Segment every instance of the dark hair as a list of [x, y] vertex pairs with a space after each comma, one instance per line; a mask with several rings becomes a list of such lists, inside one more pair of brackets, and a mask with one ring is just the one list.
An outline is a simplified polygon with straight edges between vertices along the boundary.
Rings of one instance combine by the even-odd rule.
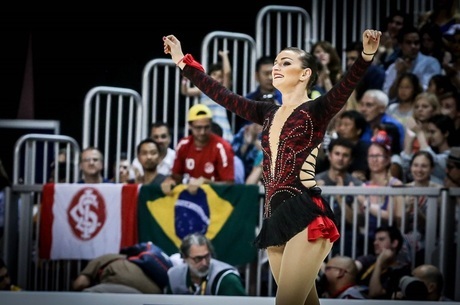
[[[420, 45], [420, 51], [422, 54], [435, 57], [442, 66], [443, 60], [445, 53], [445, 48], [441, 28], [438, 24], [434, 23], [425, 23], [419, 30], [422, 42]], [[423, 40], [423, 36], [426, 35], [434, 42], [432, 49], [427, 49], [424, 45]]]
[[442, 108], [442, 100], [452, 97], [455, 101], [456, 109], [458, 111], [460, 111], [460, 91], [459, 91], [456, 89], [453, 90], [449, 92], [448, 92], [438, 97]]
[[435, 164], [433, 157], [429, 152], [420, 150], [413, 155], [410, 161], [409, 165], [412, 166], [413, 163], [416, 157], [417, 158], [419, 156], [424, 156], [429, 160], [431, 168], [434, 168]]
[[141, 149], [141, 146], [144, 144], [148, 143], [152, 143], [156, 146], [158, 151], [160, 151], [160, 147], [158, 143], [156, 141], [149, 137], [150, 138], [147, 138], [141, 141], [137, 146], [137, 154], [139, 154]]
[[156, 121], [158, 122], [153, 122], [150, 127], [150, 130], [154, 129], [152, 128], [156, 128], [165, 127], [167, 129], [169, 136], [171, 133], [171, 131], [169, 126], [166, 122], [160, 121]]
[[439, 97], [446, 93], [455, 91], [457, 90], [456, 88], [451, 81], [450, 77], [446, 75], [442, 74], [436, 74], [431, 77], [429, 82], [433, 82], [436, 86], [436, 90], [435, 94]]
[[292, 51], [298, 54], [301, 62], [301, 65], [302, 69], [310, 68], [312, 72], [308, 83], [307, 84], [306, 88], [308, 93], [310, 93], [311, 88], [316, 82], [318, 76], [317, 74], [318, 72], [317, 59], [314, 55], [299, 48], [295, 47], [287, 47], [283, 50], [286, 51]]
[[210, 241], [210, 240], [200, 233], [195, 232], [197, 233], [192, 233], [187, 235], [182, 239], [182, 243], [179, 248], [180, 254], [182, 258], [188, 258], [190, 253], [190, 249], [192, 245], [206, 245], [210, 252], [212, 257], [214, 257], [214, 249]]
[[413, 101], [414, 101], [416, 96], [424, 91], [422, 85], [421, 85], [419, 77], [413, 73], [409, 72], [404, 72], [398, 77], [397, 82], [397, 87], [399, 87], [402, 81], [405, 79], [409, 80], [409, 81], [413, 87], [413, 91], [411, 97], [409, 98]]
[[330, 78], [332, 82], [333, 86], [336, 82], [337, 83], [339, 75], [342, 73], [341, 62], [340, 56], [338, 54], [337, 49], [328, 41], [324, 40], [316, 42], [311, 49], [311, 51], [312, 55], [317, 47], [321, 47], [325, 52], [329, 54], [330, 61], [327, 67], [330, 73]]
[[218, 124], [214, 122], [212, 122], [211, 125], [211, 131], [221, 137], [223, 137], [223, 131], [222, 127]]
[[353, 51], [362, 52], [363, 50], [363, 46], [361, 41], [352, 41], [354, 42], [350, 42], [346, 45], [345, 52], [349, 52]]
[[328, 146], [328, 150], [329, 152], [333, 150], [334, 146], [342, 146], [348, 148], [352, 151], [354, 147], [353, 143], [349, 140], [341, 137], [339, 137], [331, 140]]
[[411, 25], [406, 25], [402, 27], [398, 33], [397, 38], [398, 43], [403, 43], [404, 39], [404, 37], [408, 34], [417, 33], [419, 36], [420, 38], [420, 32], [415, 26]]
[[208, 75], [209, 75], [216, 71], [223, 70], [223, 64], [221, 62], [217, 62], [212, 64], [211, 64], [208, 69]]
[[403, 27], [413, 24], [412, 15], [410, 14], [408, 14], [401, 10], [396, 10], [392, 12], [391, 12], [386, 19], [386, 24], [382, 25], [382, 28], [386, 28], [387, 24], [392, 21], [394, 17], [399, 16], [403, 18]]
[[394, 225], [390, 225], [392, 226], [382, 226], [378, 227], [375, 231], [375, 235], [376, 234], [379, 232], [387, 232], [390, 238], [391, 242], [395, 241], [396, 239], [398, 242], [398, 244], [395, 251], [396, 251], [396, 254], [399, 253], [400, 249], [402, 248], [403, 242], [403, 237], [401, 231]]
[[367, 124], [367, 123], [363, 115], [363, 114], [356, 110], [350, 109], [352, 110], [347, 110], [341, 113], [339, 117], [342, 119], [343, 118], [348, 118], [353, 121], [354, 121], [355, 127], [357, 130], [361, 130], [361, 134], [363, 133], [366, 128]]
[[266, 55], [257, 59], [255, 67], [256, 68], [256, 72], [259, 72], [261, 68], [262, 65], [269, 64], [273, 65], [274, 63], [274, 58], [272, 56]]
[[427, 120], [427, 123], [431, 123], [435, 125], [441, 132], [444, 136], [447, 132], [448, 133], [447, 140], [447, 142], [449, 146], [453, 146], [456, 140], [455, 137], [455, 127], [454, 122], [450, 116], [442, 114], [436, 114], [432, 116]]

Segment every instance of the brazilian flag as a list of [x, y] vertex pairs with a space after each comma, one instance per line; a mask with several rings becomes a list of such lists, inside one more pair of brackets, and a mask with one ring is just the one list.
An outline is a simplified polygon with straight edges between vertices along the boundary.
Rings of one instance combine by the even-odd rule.
[[177, 253], [183, 237], [190, 233], [200, 232], [210, 239], [215, 249], [216, 258], [235, 266], [241, 265], [255, 261], [257, 254], [257, 250], [253, 245], [259, 220], [259, 210], [260, 200], [259, 187], [255, 185], [227, 185], [207, 184], [201, 186], [196, 193], [190, 193], [185, 185], [179, 185], [175, 187], [170, 195], [164, 195], [159, 185], [143, 185], [140, 189], [139, 193], [138, 216], [139, 242], [151, 241], [158, 246], [169, 255]]

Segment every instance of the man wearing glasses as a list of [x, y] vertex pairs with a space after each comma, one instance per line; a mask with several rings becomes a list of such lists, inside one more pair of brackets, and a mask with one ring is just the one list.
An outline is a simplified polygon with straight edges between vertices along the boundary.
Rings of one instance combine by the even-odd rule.
[[224, 262], [213, 258], [214, 249], [210, 241], [203, 235], [199, 233], [193, 233], [184, 237], [179, 250], [184, 263], [180, 263], [168, 270], [169, 285], [167, 291], [170, 294], [212, 295], [245, 296], [246, 294], [241, 278], [236, 268]]
[[176, 158], [175, 158], [171, 176], [167, 178], [166, 183], [173, 185], [181, 183], [186, 184], [190, 183], [199, 185], [203, 183], [234, 183], [234, 154], [231, 145], [221, 137], [211, 131], [212, 115], [211, 111], [206, 105], [200, 104], [196, 104], [189, 109], [188, 116], [188, 123], [192, 134], [181, 139], [176, 146]]
[[100, 150], [95, 147], [88, 147], [81, 152], [80, 163], [80, 169], [82, 173], [82, 179], [77, 183], [110, 183], [110, 180], [102, 176], [103, 164], [103, 156]]
[[325, 292], [322, 297], [326, 298], [347, 299], [365, 299], [364, 295], [360, 292], [363, 288], [356, 283], [357, 281], [358, 270], [354, 260], [350, 257], [346, 256], [334, 256], [326, 263], [322, 277], [323, 277], [323, 282], [325, 287], [317, 287], [324, 289]]

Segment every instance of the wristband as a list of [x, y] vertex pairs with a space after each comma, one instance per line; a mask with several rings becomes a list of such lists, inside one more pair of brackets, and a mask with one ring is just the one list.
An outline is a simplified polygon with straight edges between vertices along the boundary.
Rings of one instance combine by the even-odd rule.
[[203, 72], [205, 72], [205, 71], [201, 64], [194, 59], [191, 54], [186, 54], [181, 60], [180, 59], [176, 65], [178, 65], [182, 62], [186, 64], [187, 65], [191, 66]]
[[176, 64], [177, 67], [185, 58], [185, 56], [183, 56]]
[[362, 52], [364, 55], [371, 56], [375, 55], [377, 52], [372, 53], [368, 53], [364, 52], [364, 49]]

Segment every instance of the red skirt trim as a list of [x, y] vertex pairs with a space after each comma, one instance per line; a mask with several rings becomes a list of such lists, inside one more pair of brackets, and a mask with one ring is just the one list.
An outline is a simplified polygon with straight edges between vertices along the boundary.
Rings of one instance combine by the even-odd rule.
[[[319, 238], [331, 239], [330, 240], [332, 243], [339, 239], [340, 235], [336, 226], [334, 222], [330, 218], [323, 216], [319, 216], [311, 222], [308, 226], [308, 241], [314, 241]], [[322, 201], [319, 197], [315, 196], [316, 197], [312, 197], [313, 202], [319, 207], [323, 207]]]

